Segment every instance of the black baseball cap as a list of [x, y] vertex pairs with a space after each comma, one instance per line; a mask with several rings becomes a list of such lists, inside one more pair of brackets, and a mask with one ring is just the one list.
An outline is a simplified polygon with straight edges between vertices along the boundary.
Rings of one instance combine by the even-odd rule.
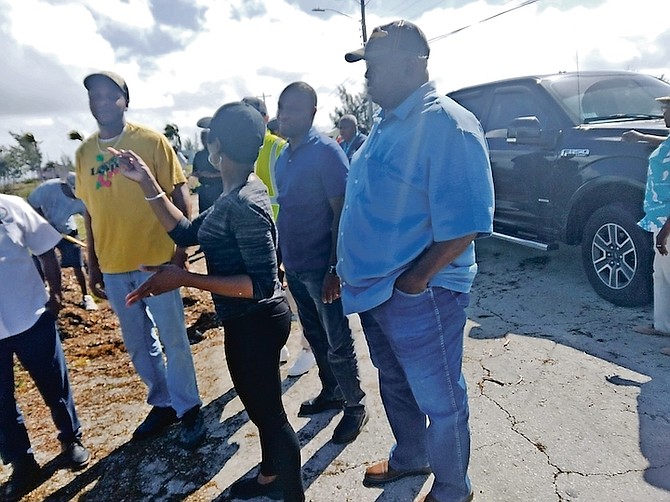
[[428, 58], [430, 51], [426, 37], [420, 28], [411, 22], [404, 20], [398, 20], [391, 23], [374, 28], [367, 42], [364, 47], [345, 54], [345, 60], [351, 63], [366, 59], [366, 55], [376, 52], [394, 52], [399, 51], [413, 54], [419, 57], [423, 57]]
[[208, 124], [209, 132], [208, 141], [212, 142], [215, 138], [219, 140], [222, 152], [231, 159], [239, 163], [252, 164], [256, 161], [265, 136], [265, 122], [259, 111], [248, 103], [242, 102], [233, 102], [221, 106], [209, 120]]

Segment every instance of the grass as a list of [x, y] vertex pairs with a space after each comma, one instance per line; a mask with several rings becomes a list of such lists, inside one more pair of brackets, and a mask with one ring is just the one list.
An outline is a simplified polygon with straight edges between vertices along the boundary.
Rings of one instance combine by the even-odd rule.
[[26, 199], [27, 197], [34, 189], [40, 182], [39, 180], [30, 180], [32, 181], [20, 182], [4, 185], [0, 187], [0, 192], [11, 195], [16, 195]]

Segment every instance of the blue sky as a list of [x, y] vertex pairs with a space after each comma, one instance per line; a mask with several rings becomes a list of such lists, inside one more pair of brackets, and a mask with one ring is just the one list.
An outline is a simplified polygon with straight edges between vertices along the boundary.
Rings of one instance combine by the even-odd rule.
[[[126, 78], [132, 96], [127, 118], [161, 130], [166, 123], [176, 123], [185, 137], [195, 138], [197, 119], [214, 111], [221, 104], [249, 95], [265, 97], [270, 114], [275, 114], [277, 96], [288, 83], [302, 79], [316, 88], [320, 102], [315, 124], [324, 131], [332, 127], [329, 115], [339, 103], [336, 90], [339, 84], [356, 93], [364, 90], [364, 63], [346, 64], [343, 53], [362, 45], [359, 0], [0, 0], [0, 45], [2, 77], [0, 81], [0, 145], [12, 144], [8, 132], [33, 132], [48, 160], [59, 160], [62, 154], [72, 157], [77, 144], [67, 139], [67, 133], [74, 128], [87, 135], [97, 130], [89, 112], [82, 78], [89, 73], [101, 69], [115, 70]], [[571, 70], [624, 69], [670, 78], [670, 29], [667, 24], [668, 0], [540, 0], [485, 22], [479, 21], [522, 4], [524, 0], [367, 0], [366, 7], [367, 29], [402, 17], [418, 24], [432, 41], [429, 68], [431, 77], [445, 93], [466, 85], [513, 76]], [[439, 38], [466, 25], [470, 27], [448, 37]], [[331, 9], [321, 13], [311, 11], [316, 7]]]

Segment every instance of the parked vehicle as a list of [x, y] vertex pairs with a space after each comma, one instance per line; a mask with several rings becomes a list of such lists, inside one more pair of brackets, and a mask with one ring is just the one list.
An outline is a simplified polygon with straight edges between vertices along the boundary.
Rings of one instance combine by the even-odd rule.
[[643, 214], [642, 204], [646, 179], [648, 157], [654, 147], [648, 144], [622, 142], [621, 134], [631, 128], [645, 133], [667, 136], [660, 105], [654, 98], [670, 95], [670, 84], [652, 76], [622, 71], [565, 73], [509, 79], [465, 88], [449, 93], [450, 97], [474, 113], [482, 123], [489, 144], [496, 198], [494, 236], [545, 250], [553, 249], [560, 243], [581, 245], [583, 266], [590, 283], [600, 296], [617, 305], [632, 306], [645, 304], [651, 300], [652, 258], [651, 235], [636, 226]]

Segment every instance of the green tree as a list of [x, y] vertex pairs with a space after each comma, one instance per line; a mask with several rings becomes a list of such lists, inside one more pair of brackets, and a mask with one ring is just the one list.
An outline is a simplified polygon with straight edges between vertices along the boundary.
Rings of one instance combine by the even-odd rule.
[[350, 94], [347, 90], [344, 85], [338, 85], [337, 91], [343, 107], [336, 107], [333, 113], [329, 115], [335, 127], [337, 127], [339, 120], [342, 116], [347, 114], [354, 115], [357, 119], [360, 129], [368, 133], [372, 123], [372, 111], [373, 107], [369, 104], [366, 93], [364, 91], [357, 94]]
[[83, 135], [79, 132], [75, 130], [71, 130], [68, 134], [68, 138], [71, 140], [75, 141], [83, 141], [84, 139]]
[[18, 143], [7, 148], [3, 148], [0, 154], [2, 160], [0, 163], [0, 176], [6, 180], [16, 179], [28, 171], [36, 171], [42, 178], [42, 154], [39, 147], [39, 144], [32, 133], [27, 133], [17, 134], [10, 131], [9, 133], [15, 140]]

